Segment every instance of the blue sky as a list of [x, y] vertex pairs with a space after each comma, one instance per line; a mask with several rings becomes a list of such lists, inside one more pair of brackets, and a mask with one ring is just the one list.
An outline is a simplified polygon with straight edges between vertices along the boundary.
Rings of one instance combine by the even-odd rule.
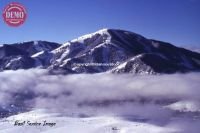
[[[200, 0], [15, 0], [16, 2], [20, 2], [27, 8], [28, 14], [28, 18], [24, 25], [17, 28], [7, 26], [3, 21], [1, 16], [0, 23], [0, 44], [26, 41], [33, 40], [45, 40], [63, 43], [82, 35], [104, 28], [114, 28], [128, 30], [142, 35], [146, 37], [169, 42], [178, 45], [183, 45], [200, 46]], [[13, 2], [13, 0], [0, 0], [0, 9], [2, 14], [3, 9], [9, 2]]]

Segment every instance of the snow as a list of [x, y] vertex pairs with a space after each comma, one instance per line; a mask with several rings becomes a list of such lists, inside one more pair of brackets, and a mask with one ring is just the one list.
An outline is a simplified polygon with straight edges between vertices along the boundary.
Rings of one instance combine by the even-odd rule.
[[113, 69], [116, 70], [117, 70], [125, 68], [125, 67], [129, 61], [134, 61], [134, 60], [143, 56], [143, 54], [140, 54], [132, 58], [121, 64], [115, 68]]
[[60, 58], [55, 61], [60, 62], [69, 54], [70, 50], [68, 49], [67, 48], [63, 54], [62, 54]]
[[157, 42], [152, 41], [152, 45], [156, 48], [157, 48], [161, 45]]
[[13, 62], [16, 62], [20, 60], [22, 58], [20, 57], [15, 57], [17, 58], [12, 58], [14, 59], [10, 60], [10, 63], [9, 61], [7, 65], [6, 63], [6, 67], [10, 67], [10, 64], [11, 66]]
[[[62, 67], [68, 63], [69, 60], [70, 62], [71, 58], [67, 58], [69, 59], [64, 60], [62, 64], [59, 66]], [[59, 62], [62, 60], [60, 59], [59, 60], [55, 60]]]
[[109, 34], [108, 31], [109, 30], [105, 28], [103, 29], [102, 29], [96, 32], [84, 35], [78, 38], [71, 40], [71, 42], [77, 42], [84, 43], [84, 40], [90, 38], [91, 38], [95, 35], [98, 34], [102, 35], [105, 34], [109, 36], [110, 38], [109, 38], [105, 41], [108, 42], [111, 38]]
[[121, 64], [114, 69], [118, 69], [116, 70], [120, 69], [125, 68], [125, 67], [127, 64], [127, 62], [125, 62]]
[[52, 53], [56, 53], [64, 51], [62, 50], [65, 49], [72, 44], [68, 42], [66, 43], [65, 43], [59, 47], [52, 51]]
[[44, 52], [45, 51], [40, 51], [42, 52], [39, 52], [31, 56], [33, 58], [37, 57], [43, 54]]
[[[81, 50], [85, 48], [86, 47], [85, 44], [76, 43], [72, 43], [74, 44], [68, 42], [68, 43], [63, 44], [63, 45], [56, 49], [51, 52], [53, 53], [55, 58], [55, 62], [62, 64], [65, 64], [65, 62], [64, 62], [69, 54], [72, 53], [77, 50]], [[74, 53], [75, 54], [78, 52]]]
[[48, 65], [48, 64], [51, 60], [53, 57], [54, 56], [52, 52], [44, 51], [40, 51], [42, 52], [39, 52], [31, 56], [34, 60], [35, 58], [35, 67], [36, 67], [39, 68], [37, 67], [42, 68], [44, 66]]
[[48, 45], [43, 44], [41, 41], [34, 41], [33, 45], [34, 44], [35, 51], [36, 50], [39, 52], [44, 51], [48, 51], [49, 50]]
[[168, 109], [184, 112], [190, 112], [188, 111], [193, 112], [200, 112], [200, 104], [198, 102], [194, 101], [179, 101], [181, 102], [177, 102], [167, 106], [164, 108], [170, 108]]
[[[175, 129], [167, 127], [162, 127], [146, 123], [140, 122], [133, 122], [122, 119], [120, 117], [114, 116], [100, 116], [84, 118], [71, 117], [67, 116], [61, 116], [60, 114], [54, 113], [48, 113], [48, 111], [42, 109], [38, 109], [26, 113], [22, 113], [17, 115], [6, 118], [0, 120], [0, 133], [11, 133], [20, 132], [39, 133], [56, 133], [54, 132], [63, 133], [67, 133], [65, 132], [74, 133], [129, 133], [133, 132], [138, 133], [144, 133], [146, 132], [151, 133], [170, 132], [174, 132], [178, 130], [179, 129]], [[25, 124], [21, 126], [14, 126], [17, 120], [19, 122], [24, 122], [25, 120]], [[44, 121], [48, 122], [49, 123], [54, 123], [53, 126], [43, 126]], [[28, 123], [37, 123], [42, 123], [39, 125], [30, 126]]]
[[34, 41], [34, 45], [38, 45], [40, 43], [38, 41]]

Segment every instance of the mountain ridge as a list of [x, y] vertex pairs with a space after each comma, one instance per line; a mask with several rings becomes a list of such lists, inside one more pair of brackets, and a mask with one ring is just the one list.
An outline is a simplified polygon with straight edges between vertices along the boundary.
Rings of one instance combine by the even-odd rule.
[[[180, 47], [175, 46], [169, 43], [156, 40], [152, 39], [148, 39], [138, 34], [124, 30], [116, 29], [102, 29], [91, 34], [87, 34], [67, 42], [61, 45], [57, 43], [53, 43], [45, 41], [33, 41], [17, 44], [9, 45], [14, 49], [18, 50], [17, 56], [15, 52], [7, 55], [5, 54], [9, 53], [2, 49], [6, 46], [0, 47], [0, 70], [15, 70], [19, 69], [40, 68], [48, 69], [51, 71], [64, 71], [67, 73], [99, 73], [103, 72], [124, 73], [138, 73], [142, 74], [171, 73], [179, 72], [198, 71], [200, 70], [200, 54]], [[76, 66], [73, 64], [85, 64], [87, 63], [89, 64], [96, 63], [102, 64], [102, 66]], [[104, 64], [114, 63], [119, 65], [117, 66], [105, 66]], [[33, 63], [30, 65], [26, 65], [29, 61]], [[21, 54], [20, 51], [24, 51]], [[7, 50], [10, 52], [11, 50]]]

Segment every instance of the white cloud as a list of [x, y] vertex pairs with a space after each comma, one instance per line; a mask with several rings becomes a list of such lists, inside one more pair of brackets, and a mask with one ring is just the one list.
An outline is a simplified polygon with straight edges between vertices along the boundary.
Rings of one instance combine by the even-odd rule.
[[[176, 116], [179, 120], [191, 119], [186, 115], [192, 113], [189, 111], [198, 111], [200, 106], [193, 107], [196, 105], [200, 105], [200, 87], [200, 73], [177, 74], [169, 75], [145, 76], [137, 76], [129, 74], [124, 74], [120, 75], [116, 74], [95, 74], [63, 75], [48, 75], [47, 71], [43, 70], [32, 69], [32, 70], [5, 71], [0, 73], [0, 106], [5, 106], [9, 107], [11, 104], [17, 106], [25, 107], [46, 108], [52, 111], [61, 112], [66, 115], [78, 115], [82, 114], [90, 116], [97, 115], [116, 115], [121, 116], [126, 119], [133, 119], [125, 116], [136, 116], [158, 125], [172, 126], [170, 120], [176, 114], [174, 110], [178, 110], [185, 111], [186, 116], [183, 118], [178, 115]], [[173, 124], [173, 126], [181, 126], [188, 122], [188, 120], [186, 122]], [[185, 104], [188, 100], [192, 106], [187, 106], [188, 110], [185, 110]], [[200, 123], [198, 121], [194, 123]]]

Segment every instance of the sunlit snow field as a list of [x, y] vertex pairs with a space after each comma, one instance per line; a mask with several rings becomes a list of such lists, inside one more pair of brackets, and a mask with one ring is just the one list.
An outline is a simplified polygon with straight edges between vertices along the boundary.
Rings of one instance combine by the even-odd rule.
[[[198, 133], [200, 129], [200, 73], [177, 74], [169, 75], [153, 75], [155, 76], [145, 75], [117, 74], [108, 74], [104, 73], [100, 74], [85, 74], [63, 75], [49, 75], [47, 71], [43, 70], [33, 69], [29, 70], [6, 71], [0, 73], [0, 133], [40, 133], [38, 132], [47, 133], [106, 133]], [[47, 123], [55, 123], [55, 125], [47, 125], [43, 126], [44, 120]], [[30, 125], [27, 123], [37, 123], [41, 123], [41, 125]], [[22, 125], [15, 125], [16, 122], [26, 123]]]

